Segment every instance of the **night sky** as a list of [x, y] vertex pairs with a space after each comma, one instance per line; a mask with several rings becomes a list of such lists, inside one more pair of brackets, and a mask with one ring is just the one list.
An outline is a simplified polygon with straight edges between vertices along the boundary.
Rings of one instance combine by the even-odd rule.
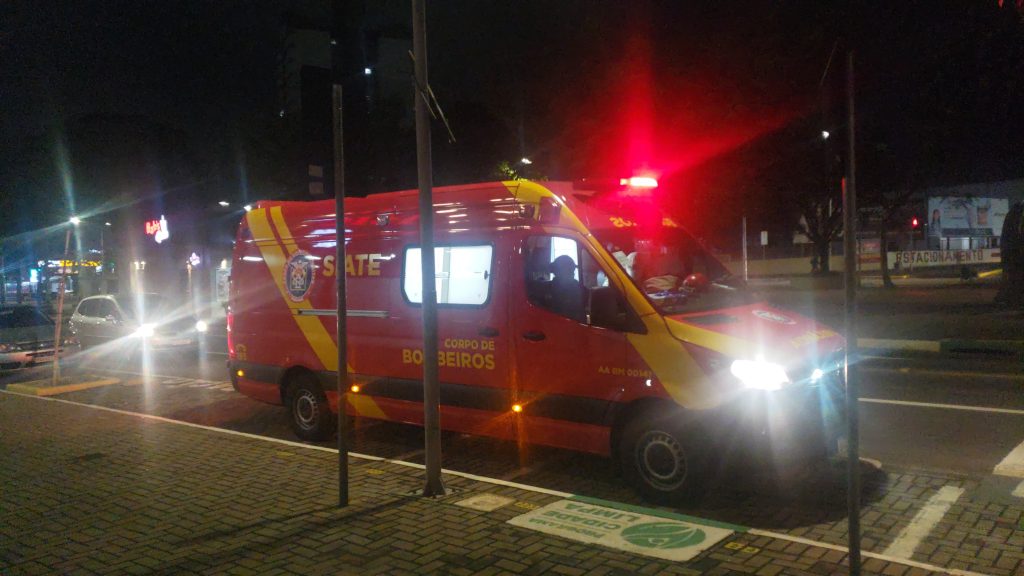
[[[857, 50], [860, 178], [866, 190], [1024, 177], [1024, 30], [1019, 7], [994, 1], [881, 3], [777, 2], [500, 2], [455, 0], [428, 3], [431, 84], [449, 115], [458, 143], [448, 145], [435, 123], [435, 182], [445, 184], [489, 176], [499, 161], [531, 156], [536, 176], [567, 178], [649, 171], [661, 176], [671, 205], [688, 225], [713, 240], [721, 230], [735, 228], [741, 212], [784, 229], [795, 221], [791, 199], [842, 171], [845, 112], [843, 97], [845, 50]], [[221, 195], [228, 198], [303, 197], [305, 187], [265, 172], [272, 159], [289, 153], [279, 134], [277, 75], [284, 13], [294, 10], [315, 13], [322, 2], [18, 2], [6, 5], [0, 21], [0, 68], [3, 72], [0, 113], [0, 237], [62, 221], [70, 211], [64, 184], [75, 190], [75, 211], [91, 210], [170, 193], [185, 200]], [[392, 189], [416, 186], [412, 133], [384, 133], [408, 152], [375, 159], [378, 179]], [[370, 16], [403, 20], [399, 28], [409, 33], [409, 2], [371, 3]], [[824, 127], [835, 135], [828, 147], [819, 138]], [[830, 73], [821, 79], [834, 49]]]

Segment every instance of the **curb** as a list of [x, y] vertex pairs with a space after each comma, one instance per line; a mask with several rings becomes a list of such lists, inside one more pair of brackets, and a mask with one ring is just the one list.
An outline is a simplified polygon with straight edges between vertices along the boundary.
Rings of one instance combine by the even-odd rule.
[[60, 386], [52, 386], [48, 384], [49, 380], [38, 380], [20, 383], [11, 384], [6, 387], [6, 391], [22, 394], [36, 396], [51, 396], [71, 392], [106, 386], [120, 383], [122, 380], [115, 378], [100, 379]]
[[1018, 356], [1024, 359], [1024, 340], [983, 340], [961, 339], [922, 340], [877, 339], [871, 338], [858, 338], [857, 343], [859, 349], [881, 352], [907, 352], [917, 354], [923, 353], [932, 355], [951, 354], [981, 354], [1008, 357]]

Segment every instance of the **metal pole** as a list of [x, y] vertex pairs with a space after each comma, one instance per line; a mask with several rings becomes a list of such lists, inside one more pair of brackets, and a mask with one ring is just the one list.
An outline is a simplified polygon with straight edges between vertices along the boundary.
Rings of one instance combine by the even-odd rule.
[[347, 315], [345, 263], [346, 259], [344, 212], [344, 167], [342, 105], [342, 87], [338, 84], [333, 84], [334, 135], [334, 180], [335, 202], [336, 268], [337, 303], [336, 307], [337, 353], [337, 377], [336, 381], [338, 402], [337, 430], [339, 484], [339, 507], [346, 507], [349, 502], [348, 436], [347, 395], [349, 388], [347, 363]]
[[853, 51], [847, 54], [848, 136], [848, 175], [843, 187], [845, 286], [845, 335], [847, 343], [845, 365], [848, 460], [847, 464], [848, 482], [848, 522], [849, 574], [859, 576], [861, 567], [860, 540], [860, 493], [861, 485], [859, 461], [859, 425], [858, 402], [856, 318], [857, 310], [856, 232], [856, 190], [854, 84]]
[[106, 226], [105, 224], [100, 230], [101, 255], [100, 282], [100, 293], [104, 294], [108, 293], [107, 284], [107, 280], [108, 273], [106, 259], [105, 240], [104, 238]]
[[62, 321], [62, 316], [67, 268], [70, 241], [73, 225], [68, 224], [69, 228], [67, 228], [64, 255], [64, 260], [61, 267], [61, 275], [58, 287], [59, 294], [58, 295], [54, 342], [55, 358], [54, 356], [52, 382], [56, 386], [60, 378], [61, 339]]
[[748, 282], [748, 258], [746, 217], [743, 215], [742, 222], [742, 248], [743, 270], [743, 274], [744, 282]]
[[441, 464], [438, 363], [437, 348], [437, 306], [433, 227], [432, 178], [429, 114], [426, 101], [428, 88], [425, 0], [412, 0], [415, 68], [415, 111], [417, 146], [422, 284], [424, 408], [425, 455], [426, 482], [422, 496], [444, 495], [446, 491], [441, 478]]

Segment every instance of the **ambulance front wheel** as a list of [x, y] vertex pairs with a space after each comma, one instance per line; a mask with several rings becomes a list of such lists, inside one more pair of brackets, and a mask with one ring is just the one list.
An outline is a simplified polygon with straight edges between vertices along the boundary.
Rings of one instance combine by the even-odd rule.
[[706, 446], [699, 425], [685, 422], [682, 414], [673, 410], [651, 410], [642, 413], [631, 419], [624, 427], [619, 448], [619, 457], [625, 479], [647, 500], [658, 504], [684, 506], [695, 503], [703, 494], [706, 488], [707, 466]]
[[294, 377], [287, 390], [287, 406], [289, 410], [291, 425], [295, 433], [300, 439], [310, 441], [323, 441], [331, 438], [336, 428], [336, 424], [325, 395], [313, 374], [303, 373]]

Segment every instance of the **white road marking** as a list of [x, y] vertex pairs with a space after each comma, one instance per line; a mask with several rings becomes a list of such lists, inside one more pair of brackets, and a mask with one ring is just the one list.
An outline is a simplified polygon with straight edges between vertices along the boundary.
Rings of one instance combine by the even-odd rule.
[[[1013, 477], [1024, 478], [1024, 442], [1022, 442], [1017, 446], [998, 464], [994, 467], [993, 474]], [[1020, 486], [1017, 491], [1021, 490]]]
[[882, 461], [865, 457], [860, 457], [859, 460], [870, 465], [878, 470], [882, 470], [883, 466]]
[[1024, 498], [1024, 481], [1022, 481], [1012, 492], [1011, 494], [1016, 497]]
[[[862, 556], [922, 569], [931, 572], [935, 572], [957, 576], [988, 576], [981, 573], [964, 570], [947, 568], [916, 561], [910, 559], [891, 556], [862, 550]], [[832, 544], [766, 530], [752, 528], [747, 531], [747, 534], [764, 536], [786, 541], [832, 550], [848, 553], [849, 549], [845, 546]]]
[[[152, 415], [75, 402], [53, 397], [31, 396], [0, 390], [0, 394], [6, 394], [46, 401], [50, 401], [109, 412], [215, 432], [227, 434], [299, 448], [310, 449], [337, 454], [336, 449], [198, 424]], [[443, 469], [443, 473], [476, 481], [564, 498], [571, 498], [574, 494], [533, 486], [467, 473]], [[862, 550], [862, 556], [919, 568], [924, 570], [958, 576], [987, 576], [980, 573], [937, 566], [904, 558], [894, 557]], [[847, 547], [794, 536], [788, 534], [751, 528], [747, 533], [848, 553]], [[396, 461], [371, 455], [349, 452], [349, 456], [358, 459], [387, 463], [424, 470], [424, 465], [401, 461]]]
[[882, 399], [876, 398], [860, 398], [859, 401], [865, 403], [887, 404], [925, 408], [930, 408], [997, 413], [1020, 415], [1024, 415], [1024, 410], [978, 406], [930, 403]]
[[203, 380], [189, 377], [151, 373], [144, 373], [133, 371], [104, 368], [97, 368], [93, 371], [100, 372], [106, 372], [122, 374], [128, 374], [137, 376], [150, 377], [165, 379], [188, 380]]
[[186, 377], [166, 375], [151, 373], [147, 374], [131, 371], [104, 368], [95, 370], [98, 372], [107, 372], [119, 374], [128, 374], [142, 377], [157, 378], [163, 380], [162, 384], [167, 384], [171, 387], [196, 382], [201, 382], [211, 384], [225, 384], [230, 387], [230, 381], [224, 380], [210, 380]]
[[893, 543], [882, 554], [902, 558], [911, 558], [917, 547], [940, 521], [954, 503], [958, 500], [965, 490], [961, 487], [943, 486], [930, 498], [909, 523], [899, 534]]

